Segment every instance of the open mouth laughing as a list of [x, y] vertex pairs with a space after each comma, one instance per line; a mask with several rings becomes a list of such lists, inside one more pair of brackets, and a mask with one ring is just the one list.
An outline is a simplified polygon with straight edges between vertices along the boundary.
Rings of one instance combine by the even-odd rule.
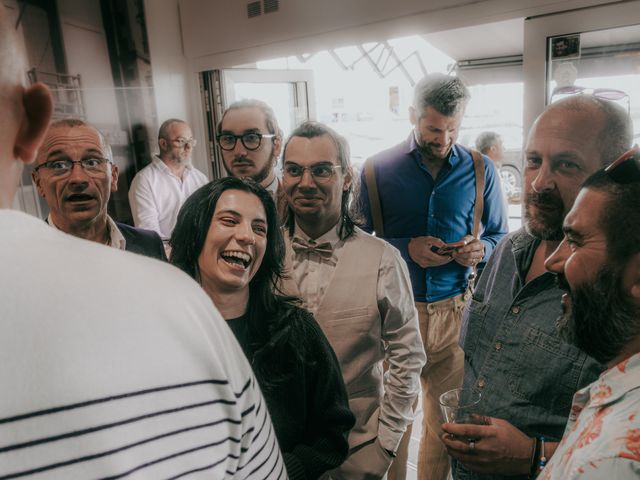
[[252, 260], [252, 256], [245, 252], [234, 250], [227, 250], [220, 253], [221, 258], [227, 263], [235, 267], [240, 267], [246, 270], [251, 264]]

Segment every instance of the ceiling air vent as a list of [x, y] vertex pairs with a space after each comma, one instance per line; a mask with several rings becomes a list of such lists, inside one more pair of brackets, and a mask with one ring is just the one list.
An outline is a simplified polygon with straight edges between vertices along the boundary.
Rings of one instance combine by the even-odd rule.
[[252, 18], [255, 17], [260, 16], [262, 12], [261, 9], [261, 2], [259, 1], [253, 1], [255, 2], [248, 3], [247, 6], [247, 12], [248, 18]]
[[263, 0], [264, 10], [264, 14], [275, 12], [279, 10], [279, 0]]

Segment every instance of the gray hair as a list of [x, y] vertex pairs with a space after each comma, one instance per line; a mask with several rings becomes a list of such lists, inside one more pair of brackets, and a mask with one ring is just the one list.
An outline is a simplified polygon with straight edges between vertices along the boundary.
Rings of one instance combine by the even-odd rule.
[[502, 144], [502, 137], [498, 133], [490, 131], [486, 131], [481, 133], [476, 139], [475, 144], [476, 149], [482, 153], [485, 154], [492, 146]]
[[161, 139], [171, 140], [167, 137], [168, 135], [168, 131], [171, 125], [175, 123], [180, 123], [188, 126], [187, 122], [180, 119], [175, 118], [171, 118], [164, 121], [161, 125], [159, 129], [158, 136], [158, 141]]
[[432, 107], [441, 114], [447, 116], [452, 116], [465, 108], [467, 103], [470, 98], [470, 93], [460, 78], [438, 73], [426, 75], [416, 86], [414, 92], [413, 106], [419, 116], [428, 107]]
[[73, 128], [84, 127], [89, 128], [95, 131], [104, 147], [106, 156], [109, 161], [113, 162], [113, 156], [111, 147], [103, 134], [94, 126], [88, 123], [81, 119], [75, 118], [65, 118], [53, 121], [49, 126], [48, 131], [58, 128]]

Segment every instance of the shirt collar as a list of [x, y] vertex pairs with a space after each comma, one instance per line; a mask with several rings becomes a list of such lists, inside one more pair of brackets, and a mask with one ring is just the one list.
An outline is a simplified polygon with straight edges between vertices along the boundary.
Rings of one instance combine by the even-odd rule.
[[[122, 250], [125, 250], [126, 246], [126, 241], [124, 237], [111, 217], [107, 214], [107, 227], [109, 231], [110, 238], [110, 242], [109, 246], [115, 248]], [[46, 222], [53, 228], [61, 231], [54, 223], [52, 219], [51, 214], [48, 215]]]
[[[418, 149], [418, 145], [415, 138], [415, 131], [413, 128], [406, 143], [407, 149], [406, 153], [412, 155], [413, 157], [419, 165], [422, 165], [422, 155]], [[444, 165], [449, 169], [454, 167], [461, 161], [461, 157], [460, 153], [458, 149], [460, 148], [456, 143], [452, 147], [450, 152]]]
[[617, 401], [628, 392], [635, 389], [640, 388], [640, 352], [624, 360], [615, 366], [602, 373], [598, 379], [580, 392], [584, 394], [588, 393], [590, 401], [589, 407], [599, 408]]
[[279, 179], [277, 175], [275, 175], [273, 181], [268, 185], [264, 187], [272, 196], [274, 198], [276, 198], [276, 194], [279, 186]]
[[[152, 163], [163, 172], [169, 174], [174, 175], [170, 168], [166, 165], [164, 161], [156, 154], [152, 159]], [[190, 162], [186, 164], [186, 166], [185, 173], [190, 171], [193, 167], [193, 166]]]

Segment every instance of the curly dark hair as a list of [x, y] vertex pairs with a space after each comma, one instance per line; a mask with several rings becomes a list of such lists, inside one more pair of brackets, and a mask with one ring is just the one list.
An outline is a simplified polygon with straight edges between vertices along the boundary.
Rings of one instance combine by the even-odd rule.
[[263, 205], [267, 220], [267, 239], [265, 253], [261, 264], [249, 285], [250, 295], [247, 313], [251, 355], [249, 360], [263, 388], [280, 384], [288, 379], [301, 357], [295, 346], [293, 324], [307, 312], [298, 307], [300, 299], [282, 294], [278, 286], [283, 275], [285, 246], [277, 215], [276, 206], [270, 194], [259, 184], [249, 179], [226, 177], [209, 183], [195, 191], [185, 202], [179, 212], [176, 225], [170, 239], [171, 252], [170, 261], [200, 283], [198, 259], [203, 248], [218, 200], [225, 190], [237, 190], [256, 195]]

